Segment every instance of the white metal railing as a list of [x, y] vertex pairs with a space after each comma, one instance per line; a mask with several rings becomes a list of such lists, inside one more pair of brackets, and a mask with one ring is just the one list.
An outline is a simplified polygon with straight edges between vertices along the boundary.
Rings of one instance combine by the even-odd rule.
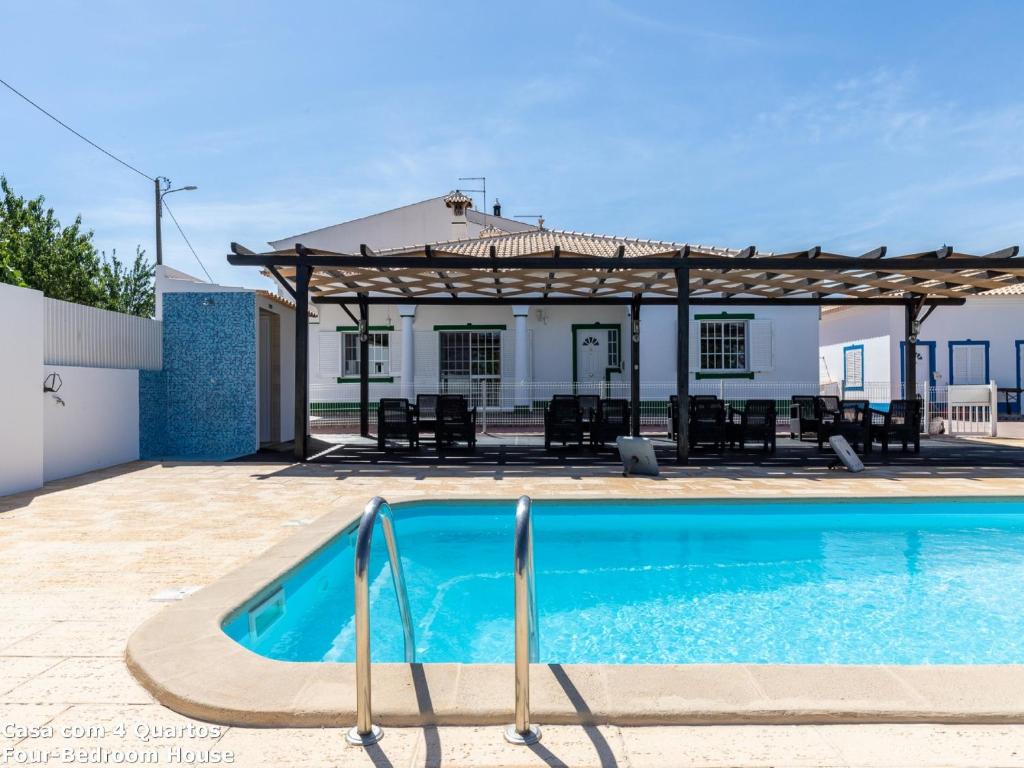
[[156, 370], [162, 368], [162, 325], [159, 321], [95, 308], [46, 297], [44, 301], [44, 363], [49, 365]]
[[972, 435], [997, 436], [997, 388], [994, 381], [987, 385], [952, 385], [947, 388], [948, 401], [947, 433], [954, 435]]

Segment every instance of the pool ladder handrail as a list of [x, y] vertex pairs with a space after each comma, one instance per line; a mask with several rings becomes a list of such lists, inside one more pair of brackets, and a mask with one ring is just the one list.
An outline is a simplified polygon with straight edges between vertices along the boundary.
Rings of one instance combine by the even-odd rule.
[[541, 737], [540, 727], [530, 723], [529, 690], [530, 663], [536, 663], [539, 659], [539, 642], [533, 554], [532, 503], [529, 496], [523, 495], [518, 499], [515, 516], [514, 550], [515, 614], [514, 634], [515, 638], [515, 723], [506, 727], [504, 734], [507, 741], [514, 744], [530, 745], [539, 741]]
[[354, 557], [354, 580], [355, 602], [357, 722], [347, 733], [346, 738], [349, 743], [361, 746], [369, 746], [379, 741], [383, 734], [382, 729], [372, 722], [370, 630], [368, 569], [376, 520], [380, 518], [388, 553], [396, 596], [403, 626], [405, 659], [406, 663], [415, 663], [415, 638], [404, 573], [394, 529], [394, 521], [390, 504], [383, 498], [377, 495], [367, 503], [357, 529]]

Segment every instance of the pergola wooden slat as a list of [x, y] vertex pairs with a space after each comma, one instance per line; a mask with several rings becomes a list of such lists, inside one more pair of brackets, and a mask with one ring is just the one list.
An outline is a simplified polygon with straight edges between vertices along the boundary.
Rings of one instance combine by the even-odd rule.
[[[296, 246], [292, 249], [256, 253], [234, 243], [228, 261], [234, 265], [263, 267], [296, 298], [295, 455], [305, 460], [308, 425], [308, 302], [343, 305], [359, 305], [361, 433], [368, 434], [368, 307], [374, 304], [462, 305], [630, 305], [632, 312], [631, 346], [633, 365], [630, 376], [634, 415], [639, 415], [639, 318], [641, 305], [675, 305], [677, 312], [677, 392], [684, 415], [689, 390], [689, 305], [901, 305], [906, 311], [905, 377], [907, 382], [916, 382], [916, 338], [919, 324], [935, 306], [963, 304], [969, 296], [1024, 281], [1024, 262], [1016, 245], [981, 256], [962, 254], [949, 246], [893, 257], [883, 245], [858, 257], [825, 252], [819, 246], [784, 254], [760, 253], [753, 245], [741, 250], [540, 230], [376, 252], [364, 245], [357, 255]], [[686, 419], [682, 418], [678, 429], [677, 458], [684, 463], [689, 455]], [[634, 434], [639, 432], [639, 419], [634, 419]]]

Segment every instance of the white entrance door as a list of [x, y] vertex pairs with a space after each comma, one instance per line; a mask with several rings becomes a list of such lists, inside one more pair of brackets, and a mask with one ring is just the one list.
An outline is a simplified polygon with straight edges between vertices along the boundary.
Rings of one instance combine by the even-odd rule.
[[577, 383], [593, 386], [586, 389], [597, 388], [604, 382], [609, 361], [608, 342], [609, 333], [608, 329], [579, 329], [576, 335]]

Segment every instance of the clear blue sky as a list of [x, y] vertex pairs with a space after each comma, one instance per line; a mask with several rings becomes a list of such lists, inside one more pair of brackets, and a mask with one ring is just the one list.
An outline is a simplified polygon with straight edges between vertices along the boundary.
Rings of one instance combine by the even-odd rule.
[[[264, 241], [445, 193], [463, 176], [487, 175], [490, 196], [500, 196], [506, 214], [542, 213], [552, 227], [784, 251], [814, 245], [857, 254], [883, 243], [898, 251], [950, 245], [978, 253], [1024, 240], [1024, 59], [1019, 52], [1024, 3], [925, 3], [634, 3], [629, 2], [292, 3], [5, 3], [1, 23], [4, 45], [0, 75], [90, 137], [148, 173], [201, 188], [168, 199], [216, 280], [260, 285], [253, 271], [231, 269], [223, 259], [231, 240], [262, 248]], [[100, 247], [130, 254], [137, 243], [153, 254], [151, 185], [71, 136], [5, 90], [0, 90], [0, 170], [23, 195], [44, 194], [63, 220], [80, 212]], [[188, 272], [199, 271], [174, 229], [165, 226], [165, 261]]]

